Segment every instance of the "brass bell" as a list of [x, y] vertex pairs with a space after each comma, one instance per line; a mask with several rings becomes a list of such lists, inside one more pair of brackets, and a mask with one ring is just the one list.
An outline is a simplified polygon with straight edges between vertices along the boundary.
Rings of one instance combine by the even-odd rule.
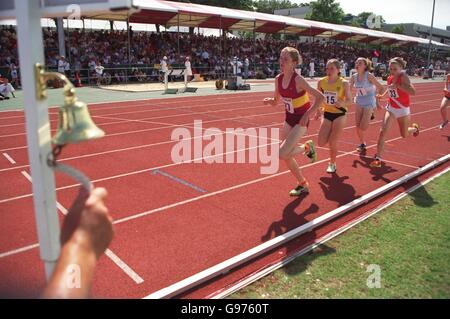
[[102, 137], [105, 135], [104, 131], [98, 128], [92, 120], [87, 107], [86, 103], [74, 99], [66, 102], [59, 110], [59, 116], [57, 132], [53, 138], [53, 143], [56, 145], [64, 145], [70, 143], [76, 143], [98, 138]]

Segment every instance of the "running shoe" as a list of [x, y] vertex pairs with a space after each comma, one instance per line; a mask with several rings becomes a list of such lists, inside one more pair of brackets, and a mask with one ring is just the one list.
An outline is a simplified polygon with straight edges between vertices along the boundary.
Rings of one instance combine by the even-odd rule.
[[305, 144], [305, 154], [311, 161], [311, 163], [315, 163], [313, 162], [317, 161], [317, 154], [315, 148], [315, 146], [312, 140], [308, 140]]
[[413, 123], [412, 126], [414, 128], [416, 128], [416, 130], [413, 134], [414, 137], [417, 137], [419, 134], [420, 133], [419, 126], [417, 123]]
[[329, 163], [329, 164], [326, 171], [328, 172], [326, 173], [335, 173], [336, 171], [336, 164], [334, 163]]
[[303, 193], [309, 193], [309, 184], [306, 180], [301, 184], [300, 184], [294, 189], [289, 192], [289, 195], [292, 196], [299, 196]]
[[443, 122], [439, 127], [439, 129], [443, 130], [441, 129], [443, 129], [448, 125], [449, 121], [447, 120]]
[[366, 145], [367, 144], [363, 143], [361, 144], [357, 147], [356, 151], [360, 153], [365, 153], [367, 151], [366, 146]]
[[369, 164], [371, 168], [380, 168], [382, 166], [382, 162], [380, 158], [376, 157], [375, 157], [373, 161]]

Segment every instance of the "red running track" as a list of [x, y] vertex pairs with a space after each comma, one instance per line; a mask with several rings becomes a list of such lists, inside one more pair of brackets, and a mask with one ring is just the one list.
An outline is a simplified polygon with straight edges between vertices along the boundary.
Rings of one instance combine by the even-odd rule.
[[[311, 165], [299, 157], [312, 188], [311, 195], [294, 200], [286, 195], [295, 182], [282, 163], [278, 173], [270, 176], [260, 174], [260, 164], [173, 164], [170, 155], [174, 142], [169, 139], [174, 128], [186, 127], [192, 130], [194, 120], [203, 120], [203, 129], [214, 127], [221, 130], [228, 128], [281, 127], [283, 122], [283, 110], [262, 105], [261, 100], [270, 93], [253, 93], [124, 102], [92, 105], [90, 109], [94, 119], [108, 134], [105, 138], [88, 143], [67, 147], [62, 156], [63, 161], [83, 170], [99, 186], [106, 187], [110, 194], [107, 203], [115, 220], [116, 235], [106, 256], [100, 260], [93, 290], [94, 297], [115, 297], [140, 298], [219, 263], [311, 220], [449, 153], [449, 130], [439, 131], [436, 127], [440, 124], [439, 107], [443, 85], [439, 84], [417, 84], [418, 95], [413, 98], [413, 120], [420, 123], [423, 131], [418, 138], [400, 139], [397, 127], [391, 130], [386, 147], [386, 166], [381, 169], [369, 169], [368, 164], [373, 153], [382, 115], [380, 111], [368, 132], [369, 157], [361, 157], [354, 152], [357, 142], [354, 130], [354, 117], [350, 114], [339, 147], [338, 174], [334, 176], [325, 173], [328, 157], [328, 149], [319, 149], [319, 161]], [[0, 177], [4, 184], [0, 191], [0, 211], [3, 219], [0, 225], [0, 296], [36, 297], [44, 284], [44, 272], [39, 257], [32, 204], [31, 184], [27, 178], [29, 171], [22, 112], [1, 112], [0, 117]], [[253, 263], [196, 290], [183, 295], [183, 297], [205, 297], [231, 283], [239, 280], [271, 260], [269, 254]], [[316, 239], [371, 208], [372, 204], [348, 214], [310, 234], [308, 238], [299, 238], [295, 242], [305, 245], [310, 240]], [[77, 191], [77, 184], [64, 176], [57, 175], [58, 200], [62, 207], [69, 207]], [[316, 140], [319, 124], [313, 121], [305, 138]], [[52, 128], [57, 124], [55, 110], [51, 109]]]

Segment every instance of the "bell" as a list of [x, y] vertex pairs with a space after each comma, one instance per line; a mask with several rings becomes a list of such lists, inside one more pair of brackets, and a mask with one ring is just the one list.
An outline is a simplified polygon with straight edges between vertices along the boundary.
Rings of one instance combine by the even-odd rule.
[[104, 131], [98, 128], [92, 120], [88, 110], [87, 105], [83, 102], [75, 99], [70, 102], [66, 102], [59, 110], [59, 116], [57, 132], [53, 138], [53, 143], [56, 145], [64, 145], [70, 143], [76, 143], [98, 138], [102, 137], [105, 135]]

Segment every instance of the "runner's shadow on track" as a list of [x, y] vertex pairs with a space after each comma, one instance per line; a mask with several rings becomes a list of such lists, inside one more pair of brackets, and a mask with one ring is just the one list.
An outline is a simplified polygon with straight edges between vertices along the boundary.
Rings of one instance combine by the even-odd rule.
[[289, 203], [283, 210], [283, 214], [282, 219], [274, 222], [270, 225], [265, 235], [262, 236], [262, 241], [266, 241], [283, 234], [292, 229], [307, 222], [305, 218], [308, 215], [316, 213], [320, 209], [316, 204], [312, 204], [305, 210], [298, 213], [296, 211], [301, 202], [306, 198], [307, 194], [303, 194]]
[[346, 180], [350, 178], [347, 176], [342, 176], [342, 177], [335, 173], [330, 176], [332, 177], [321, 177], [320, 180], [321, 182], [319, 184], [323, 191], [326, 199], [332, 201], [337, 202], [340, 206], [344, 205], [353, 200], [357, 198], [355, 188], [351, 185], [344, 182]]
[[369, 169], [370, 174], [373, 176], [371, 180], [377, 181], [381, 180], [387, 183], [389, 183], [393, 181], [383, 176], [390, 173], [396, 172], [398, 171], [385, 163], [382, 164], [382, 167], [376, 168], [370, 167], [370, 164], [373, 159], [374, 158], [367, 157], [362, 154], [361, 154], [359, 160], [354, 160], [352, 167], [356, 168], [359, 166]]
[[[424, 187], [419, 188], [413, 192], [408, 194], [408, 195], [413, 201], [415, 205], [422, 207], [431, 207], [439, 203], [434, 200], [434, 199], [427, 191]], [[420, 183], [420, 181], [416, 178], [412, 179], [411, 182], [415, 184], [415, 185]]]

